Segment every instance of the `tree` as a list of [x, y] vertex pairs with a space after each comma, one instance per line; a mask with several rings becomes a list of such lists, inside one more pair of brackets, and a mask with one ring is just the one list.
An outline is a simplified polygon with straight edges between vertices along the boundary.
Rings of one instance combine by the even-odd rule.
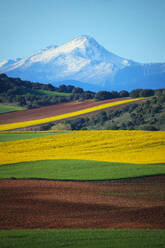
[[84, 92], [84, 90], [82, 88], [78, 87], [74, 88], [73, 87], [72, 93], [75, 94], [80, 94]]
[[70, 85], [67, 86], [67, 91], [68, 93], [72, 93], [72, 92], [74, 88], [74, 86]]
[[129, 96], [129, 92], [125, 90], [123, 90], [119, 92], [119, 96], [122, 97], [128, 97]]
[[63, 84], [59, 86], [59, 92], [67, 92], [67, 86]]
[[141, 96], [141, 92], [144, 90], [141, 89], [134, 89], [136, 90], [132, 90], [130, 93], [130, 96], [133, 98], [140, 97]]
[[154, 90], [150, 89], [145, 89], [141, 91], [141, 96], [143, 97], [147, 97], [155, 95], [154, 94]]
[[112, 94], [110, 92], [106, 91], [100, 91], [98, 92], [97, 92], [94, 99], [97, 101], [109, 99], [112, 99]]
[[107, 115], [105, 111], [101, 111], [98, 115], [97, 113], [97, 117], [98, 123], [103, 124], [104, 124], [105, 121], [109, 119], [108, 118]]
[[112, 91], [110, 92], [113, 99], [114, 98], [118, 98], [119, 97], [119, 93], [116, 91]]

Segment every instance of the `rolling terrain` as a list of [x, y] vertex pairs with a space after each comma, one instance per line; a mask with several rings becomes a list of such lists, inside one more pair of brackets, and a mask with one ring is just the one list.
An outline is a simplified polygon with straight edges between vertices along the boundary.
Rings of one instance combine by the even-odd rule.
[[[35, 246], [36, 248], [49, 247], [55, 244], [59, 247], [87, 247], [105, 248], [110, 244], [115, 248], [132, 248], [132, 239], [136, 248], [143, 247], [163, 247], [164, 241], [165, 217], [165, 161], [164, 157], [165, 147], [165, 133], [161, 131], [112, 130], [72, 131], [74, 121], [78, 123], [75, 128], [83, 129], [86, 125], [95, 129], [103, 129], [105, 126], [104, 122], [121, 123], [121, 119], [126, 123], [134, 118], [134, 127], [138, 126], [141, 114], [149, 122], [150, 118], [154, 120], [153, 116], [163, 123], [164, 95], [163, 90], [154, 94], [161, 94], [161, 96], [147, 97], [123, 97], [98, 101], [92, 100], [63, 102], [53, 105], [1, 114], [0, 123], [0, 193], [1, 197], [0, 208], [0, 247], [23, 248]], [[53, 131], [57, 124], [61, 125], [61, 121], [70, 123], [70, 130]], [[21, 131], [18, 129], [38, 129], [51, 123], [48, 131]], [[44, 89], [41, 93], [53, 95], [55, 92]]]
[[[1, 143], [0, 189], [2, 200], [0, 206], [0, 229], [45, 229], [49, 228], [62, 229], [66, 228], [73, 229], [78, 228], [119, 229], [142, 229], [164, 229], [165, 202], [165, 184], [164, 176], [165, 172], [164, 147], [164, 132], [126, 131], [88, 131], [70, 132], [63, 133], [59, 132], [10, 132], [6, 133], [8, 141], [4, 139], [4, 133], [0, 133]], [[19, 134], [22, 138], [18, 139]], [[130, 164], [126, 163], [129, 159]]]
[[50, 106], [46, 106], [41, 108], [32, 109], [11, 114], [12, 113], [1, 115], [0, 125], [1, 124], [5, 124], [19, 122], [35, 120], [64, 114], [73, 112], [97, 106], [104, 104], [109, 103], [116, 101], [116, 102], [119, 101], [131, 99], [128, 97], [126, 98], [111, 99], [102, 101], [95, 102], [92, 100], [87, 100], [83, 102], [73, 101], [74, 102], [64, 103], [58, 104]]
[[77, 102], [73, 102], [62, 105], [57, 105], [40, 109], [36, 109], [32, 111], [19, 112], [13, 115], [11, 114], [7, 114], [2, 116], [2, 120], [0, 124], [0, 131], [18, 129], [16, 128], [21, 128], [34, 126], [50, 122], [52, 122], [69, 118], [75, 117], [94, 112], [109, 108], [120, 105], [125, 104], [132, 102], [131, 103], [143, 100], [142, 98], [136, 98], [132, 99], [128, 98], [118, 98], [116, 99], [97, 102], [91, 101], [90, 100], [82, 103]]
[[150, 177], [134, 179], [129, 179], [105, 182], [60, 182], [40, 180], [6, 180], [0, 181], [1, 198], [3, 199], [0, 206], [0, 229], [43, 229], [54, 228], [58, 229], [71, 228], [106, 228], [110, 229], [114, 228], [131, 229], [165, 229], [165, 176], [158, 176], [156, 177]]
[[149, 164], [164, 164], [165, 160], [164, 156], [165, 144], [164, 140], [165, 136], [165, 132], [139, 131], [131, 131], [123, 130], [112, 131], [108, 130], [96, 131], [88, 131], [75, 131], [63, 133], [56, 135], [50, 135], [42, 137], [5, 142], [0, 142], [0, 164], [3, 165], [25, 162], [47, 160], [71, 159], [101, 161], [120, 163]]
[[[164, 178], [165, 172], [165, 166], [164, 153], [165, 149], [164, 138], [164, 132], [140, 131], [123, 131], [74, 131], [56, 132], [0, 132], [0, 190], [1, 194], [0, 213], [0, 245], [4, 248], [10, 247], [16, 248], [32, 246], [38, 247], [50, 247], [55, 244], [62, 248], [64, 243], [68, 247], [99, 247], [105, 248], [111, 243], [113, 248], [132, 248], [131, 238], [137, 247], [160, 247], [164, 244], [165, 214], [165, 182]], [[34, 237], [33, 245], [31, 242]]]

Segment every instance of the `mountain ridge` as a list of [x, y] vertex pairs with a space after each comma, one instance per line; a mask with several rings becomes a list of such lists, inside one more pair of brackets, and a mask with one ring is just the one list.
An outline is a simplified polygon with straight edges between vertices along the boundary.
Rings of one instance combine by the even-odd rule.
[[95, 88], [111, 90], [122, 89], [130, 90], [141, 86], [146, 87], [142, 83], [149, 77], [154, 85], [148, 88], [155, 88], [155, 79], [152, 79], [151, 75], [162, 75], [163, 77], [159, 85], [163, 87], [164, 86], [163, 82], [165, 78], [165, 63], [156, 63], [146, 64], [137, 62], [121, 57], [110, 52], [98, 43], [93, 37], [86, 35], [82, 35], [60, 46], [49, 46], [44, 49], [41, 49], [22, 59], [8, 60], [0, 62], [0, 73], [5, 73], [9, 76], [14, 77], [19, 77], [24, 80], [36, 81], [43, 83], [53, 83], [55, 86], [57, 82], [70, 81], [80, 82], [81, 86], [84, 85], [84, 88], [88, 89], [90, 84], [94, 91]]

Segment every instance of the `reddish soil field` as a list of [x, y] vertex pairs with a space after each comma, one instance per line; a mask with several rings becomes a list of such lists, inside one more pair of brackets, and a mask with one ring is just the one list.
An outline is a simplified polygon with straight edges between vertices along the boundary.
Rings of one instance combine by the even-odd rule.
[[156, 176], [134, 179], [127, 179], [105, 182], [74, 182], [35, 180], [0, 180], [0, 193], [1, 197], [0, 206], [0, 229], [15, 229], [38, 228], [132, 228], [165, 229], [165, 176]]
[[119, 101], [123, 100], [130, 99], [130, 97], [125, 97], [127, 98], [122, 98], [107, 100], [95, 102], [93, 100], [89, 100], [82, 102], [77, 102], [77, 101], [65, 103], [58, 104], [34, 109], [18, 111], [9, 113], [5, 113], [0, 115], [0, 124], [6, 124], [10, 123], [26, 121], [40, 119], [53, 116], [60, 115], [66, 113], [68, 113], [84, 109], [100, 105], [106, 103]]

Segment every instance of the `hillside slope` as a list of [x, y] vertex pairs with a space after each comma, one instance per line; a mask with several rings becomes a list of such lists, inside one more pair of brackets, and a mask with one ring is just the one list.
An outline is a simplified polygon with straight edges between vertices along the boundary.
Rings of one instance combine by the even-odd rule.
[[[28, 118], [28, 120], [23, 119], [23, 121], [18, 121], [20, 116], [22, 120], [22, 112], [18, 112], [15, 116], [14, 114], [14, 121], [13, 118], [12, 113], [2, 115], [2, 119], [0, 127], [0, 131], [17, 129], [18, 128], [35, 127], [33, 126], [41, 125], [49, 122], [48, 126], [52, 125], [53, 122], [61, 120], [79, 116], [99, 111], [103, 111], [101, 110], [106, 109], [116, 106], [121, 105], [132, 102], [141, 101], [141, 98], [136, 98], [132, 99], [128, 98], [124, 98], [122, 99], [118, 99], [103, 101], [98, 102], [90, 101], [82, 102], [84, 103], [74, 102], [68, 103], [61, 106], [61, 104], [53, 106], [52, 105], [52, 110], [57, 108], [57, 111], [53, 111], [53, 112], [50, 117], [50, 112], [47, 113], [45, 110], [46, 107], [42, 109], [35, 109], [32, 115], [32, 111], [24, 111], [24, 118]], [[43, 114], [42, 118], [41, 116], [41, 111]]]
[[53, 85], [49, 84], [43, 84], [36, 82], [36, 83], [28, 81], [22, 80], [19, 78], [15, 78], [9, 77], [5, 74], [0, 74], [0, 103], [19, 106], [24, 107], [29, 109], [36, 108], [44, 106], [56, 104], [64, 102], [67, 102], [80, 99], [91, 99], [94, 97], [95, 93], [90, 91], [85, 91], [82, 89], [71, 85], [65, 86], [67, 85], [61, 85], [58, 87], [54, 87]]
[[56, 129], [61, 129], [76, 130], [144, 130], [159, 131], [157, 130], [165, 131], [165, 94], [162, 92], [160, 96], [155, 96], [151, 99], [147, 99], [142, 102], [141, 101], [134, 103], [130, 104], [130, 103], [125, 106], [119, 106], [115, 109], [107, 110], [86, 118], [78, 118], [75, 120], [66, 121], [61, 124], [62, 125], [58, 124], [51, 128]]

